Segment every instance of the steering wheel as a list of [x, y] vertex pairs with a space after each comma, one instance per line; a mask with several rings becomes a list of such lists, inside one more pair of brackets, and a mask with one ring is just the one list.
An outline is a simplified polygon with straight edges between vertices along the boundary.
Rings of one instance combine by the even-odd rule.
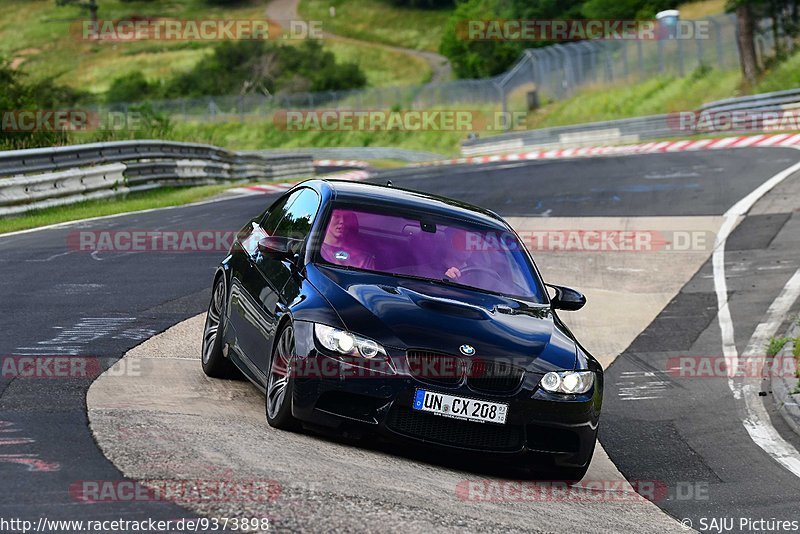
[[471, 273], [480, 272], [485, 273], [491, 276], [499, 282], [502, 282], [502, 278], [497, 272], [490, 269], [486, 267], [480, 266], [469, 266], [460, 270], [462, 277], [469, 275]]

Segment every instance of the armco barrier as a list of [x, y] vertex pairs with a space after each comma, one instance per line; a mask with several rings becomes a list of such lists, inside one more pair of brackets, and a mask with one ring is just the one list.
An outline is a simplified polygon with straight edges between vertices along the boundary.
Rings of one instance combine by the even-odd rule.
[[[716, 133], [700, 127], [693, 130], [677, 130], [675, 124], [671, 124], [670, 115], [664, 114], [609, 121], [522, 131], [511, 132], [485, 138], [468, 140], [462, 143], [462, 155], [469, 156], [499, 154], [529, 150], [544, 150], [570, 148], [608, 144], [637, 143], [642, 141]], [[748, 112], [760, 113], [777, 112], [800, 109], [800, 88], [791, 90], [760, 94], [728, 99], [706, 104], [696, 111], [701, 113]], [[768, 119], [760, 123], [747, 123], [747, 133], [758, 133], [771, 124]], [[728, 130], [726, 134], [745, 133], [741, 130]]]
[[199, 185], [230, 182], [263, 181], [310, 176], [314, 174], [312, 158], [308, 155], [293, 155], [283, 154], [274, 156], [232, 152], [209, 145], [156, 141], [124, 141], [49, 148], [0, 152], [0, 216], [19, 214], [30, 210], [113, 196], [131, 191], [137, 191], [167, 186]]

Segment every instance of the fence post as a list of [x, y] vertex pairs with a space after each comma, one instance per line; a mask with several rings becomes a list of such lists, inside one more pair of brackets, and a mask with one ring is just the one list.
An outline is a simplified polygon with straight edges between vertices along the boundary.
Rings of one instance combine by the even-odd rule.
[[612, 82], [614, 78], [613, 73], [613, 67], [612, 63], [610, 49], [610, 42], [603, 45], [604, 59], [604, 77], [607, 82]]
[[717, 20], [712, 17], [708, 17], [708, 18], [704, 20], [709, 20], [714, 27], [715, 39], [715, 44], [717, 60], [717, 63], [720, 69], [724, 68], [723, 45], [722, 41], [723, 35], [723, 31], [722, 26]]
[[639, 79], [642, 79], [645, 70], [643, 52], [642, 42], [641, 38], [636, 40], [637, 48], [637, 59], [639, 75]]
[[695, 37], [696, 46], [697, 50], [697, 62], [698, 66], [704, 65], [704, 48], [702, 43], [702, 39]]
[[623, 75], [624, 79], [627, 79], [629, 75], [628, 51], [627, 41], [622, 40], [622, 49], [623, 71]]

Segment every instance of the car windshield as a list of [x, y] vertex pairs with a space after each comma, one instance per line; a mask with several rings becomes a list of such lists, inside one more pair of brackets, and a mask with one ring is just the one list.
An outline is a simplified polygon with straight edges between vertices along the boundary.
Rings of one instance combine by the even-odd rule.
[[543, 302], [541, 286], [525, 251], [513, 233], [460, 220], [438, 217], [404, 215], [344, 207], [335, 207], [331, 212], [325, 228], [318, 254], [324, 262], [345, 267], [396, 275], [419, 277], [516, 297], [539, 303]]

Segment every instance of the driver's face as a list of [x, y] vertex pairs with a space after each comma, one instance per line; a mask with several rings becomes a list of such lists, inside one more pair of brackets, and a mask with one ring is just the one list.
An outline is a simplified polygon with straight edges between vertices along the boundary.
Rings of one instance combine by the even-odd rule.
[[344, 217], [339, 213], [334, 213], [331, 218], [329, 232], [332, 236], [338, 239], [344, 236], [345, 232], [345, 226]]

